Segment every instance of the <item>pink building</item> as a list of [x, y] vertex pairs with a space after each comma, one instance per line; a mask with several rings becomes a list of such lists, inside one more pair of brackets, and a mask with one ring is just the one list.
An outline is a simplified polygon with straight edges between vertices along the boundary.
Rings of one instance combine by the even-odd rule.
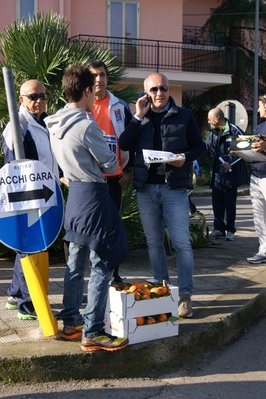
[[226, 48], [217, 42], [216, 33], [206, 41], [200, 34], [199, 29], [209, 17], [213, 9], [217, 7], [222, 0], [140, 0], [136, 1], [132, 0], [33, 0], [0, 0], [0, 32], [4, 31], [5, 26], [40, 11], [46, 12], [50, 10], [63, 16], [70, 22], [69, 37], [76, 37], [80, 40], [85, 40], [90, 36], [94, 37], [103, 45], [109, 45], [123, 66], [127, 67], [127, 75], [123, 83], [139, 85], [141, 91], [144, 78], [152, 71], [158, 71], [164, 73], [170, 81], [171, 93], [177, 102], [181, 105], [182, 91], [189, 90], [202, 90], [212, 87], [231, 83], [231, 76], [234, 71], [234, 49]]

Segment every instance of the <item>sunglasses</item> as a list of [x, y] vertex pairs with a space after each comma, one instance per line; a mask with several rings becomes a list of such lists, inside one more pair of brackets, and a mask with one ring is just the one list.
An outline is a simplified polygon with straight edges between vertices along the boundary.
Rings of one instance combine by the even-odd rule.
[[162, 92], [167, 92], [169, 88], [167, 85], [162, 85], [158, 87], [153, 87], [150, 89], [150, 93], [152, 94], [156, 94], [159, 90]]
[[21, 96], [26, 96], [29, 100], [33, 101], [37, 101], [39, 99], [43, 101], [47, 100], [46, 99], [46, 97], [45, 93], [36, 94], [34, 93], [32, 94], [23, 95]]

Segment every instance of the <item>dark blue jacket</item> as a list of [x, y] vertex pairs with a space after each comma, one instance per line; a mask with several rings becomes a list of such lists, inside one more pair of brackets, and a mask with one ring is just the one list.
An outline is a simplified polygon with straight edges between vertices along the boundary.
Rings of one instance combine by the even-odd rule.
[[[193, 161], [206, 153], [206, 147], [202, 139], [201, 134], [191, 111], [177, 106], [170, 96], [170, 106], [168, 111], [161, 123], [160, 132], [161, 130], [162, 151], [167, 151], [175, 154], [183, 152], [186, 156], [186, 160], [183, 166], [178, 168], [166, 163], [164, 167], [166, 182], [169, 188], [193, 188], [192, 180], [193, 174]], [[141, 122], [134, 117], [119, 138], [119, 144], [121, 149], [134, 151], [133, 185], [135, 189], [140, 190], [142, 189], [147, 179], [149, 170], [147, 166], [144, 162], [142, 149], [153, 149], [153, 142], [154, 130], [151, 118], [151, 110], [149, 110]]]
[[112, 270], [120, 264], [124, 259], [128, 252], [126, 232], [114, 202], [110, 194], [108, 183], [79, 182], [70, 182], [69, 187], [69, 192], [66, 207], [64, 228], [66, 232], [64, 240], [88, 247], [96, 252], [108, 269]]
[[[251, 173], [255, 176], [259, 178], [265, 178], [266, 176], [266, 162], [262, 161], [264, 162], [254, 162], [250, 163], [251, 169]], [[266, 121], [263, 122], [257, 126], [256, 130], [256, 134], [260, 134], [264, 136], [266, 136]]]
[[235, 165], [232, 166], [232, 172], [230, 172], [223, 167], [219, 157], [222, 157], [225, 162], [229, 162], [231, 164], [239, 158], [229, 154], [230, 142], [240, 135], [245, 134], [240, 128], [231, 123], [225, 118], [227, 122], [228, 131], [223, 132], [221, 135], [216, 134], [216, 128], [211, 131], [206, 141], [207, 149], [210, 156], [210, 169], [211, 175], [210, 188], [215, 187], [221, 190], [228, 188], [235, 188], [249, 181], [249, 174], [246, 162], [243, 160], [238, 161]]

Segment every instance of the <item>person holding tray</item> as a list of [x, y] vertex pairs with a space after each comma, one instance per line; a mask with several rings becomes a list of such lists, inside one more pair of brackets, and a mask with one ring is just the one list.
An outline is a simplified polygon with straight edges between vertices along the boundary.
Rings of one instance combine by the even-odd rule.
[[[258, 235], [259, 241], [259, 248], [257, 254], [248, 258], [247, 261], [252, 264], [266, 263], [266, 161], [261, 161], [259, 162], [250, 162], [251, 169], [250, 184], [250, 194], [252, 206], [254, 223], [255, 229]], [[253, 141], [251, 146], [254, 153], [261, 153], [266, 150], [266, 94], [258, 97], [258, 112], [261, 118], [265, 120], [256, 127], [256, 135], [258, 135], [258, 139]]]

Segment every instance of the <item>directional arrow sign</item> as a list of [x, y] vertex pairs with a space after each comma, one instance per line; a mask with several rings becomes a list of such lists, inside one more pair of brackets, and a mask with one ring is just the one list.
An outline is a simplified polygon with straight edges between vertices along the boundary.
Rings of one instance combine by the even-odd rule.
[[25, 191], [12, 193], [8, 193], [8, 198], [9, 202], [14, 202], [27, 201], [37, 199], [44, 199], [46, 203], [49, 199], [54, 193], [54, 191], [50, 190], [47, 186], [43, 185], [43, 188], [29, 191]]
[[38, 161], [24, 160], [19, 161], [14, 161], [4, 166], [0, 171], [0, 242], [18, 252], [30, 254], [39, 252], [47, 249], [56, 239], [62, 227], [64, 206], [62, 193], [58, 182], [53, 173]]
[[[14, 161], [7, 164], [1, 169], [0, 178], [0, 212], [7, 212], [17, 210], [39, 208], [56, 205], [57, 198], [55, 194], [55, 182], [56, 180], [54, 174], [38, 161], [26, 160]], [[47, 194], [43, 195], [45, 190]]]

